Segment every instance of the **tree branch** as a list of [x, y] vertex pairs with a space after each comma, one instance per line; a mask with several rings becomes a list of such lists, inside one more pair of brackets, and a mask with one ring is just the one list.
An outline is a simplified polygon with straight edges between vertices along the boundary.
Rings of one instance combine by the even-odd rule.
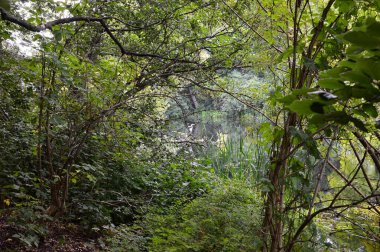
[[377, 150], [366, 140], [364, 136], [363, 136], [358, 132], [353, 132], [353, 133], [355, 136], [366, 150], [367, 150], [371, 157], [377, 170], [380, 172], [380, 160], [378, 156], [377, 155]]
[[55, 26], [62, 24], [64, 24], [81, 21], [90, 22], [99, 22], [103, 20], [105, 18], [99, 18], [83, 16], [79, 16], [54, 20], [38, 26], [33, 25], [24, 20], [20, 18], [18, 18], [12, 15], [2, 8], [0, 8], [1, 16], [2, 19], [18, 25], [30, 31], [37, 32], [38, 32], [49, 29], [50, 30]]
[[272, 48], [276, 50], [277, 52], [282, 53], [282, 50], [269, 42], [269, 41], [255, 29], [244, 19], [229, 5], [223, 0], [222, 1], [222, 3], [229, 8], [234, 15], [240, 20], [254, 33], [264, 41]]
[[[350, 180], [348, 180], [345, 176], [334, 164], [329, 161], [328, 162], [331, 167], [350, 187], [362, 197], [364, 198], [366, 196], [352, 183], [356, 177], [360, 169], [361, 171], [363, 164], [364, 160], [365, 162], [366, 153], [368, 152], [365, 152], [365, 153], [362, 160], [360, 161], [359, 166], [352, 179]], [[374, 205], [370, 202], [368, 202], [368, 203], [375, 212], [380, 216], [380, 210], [377, 209], [375, 205]]]
[[156, 58], [164, 60], [175, 60], [176, 62], [183, 63], [200, 64], [194, 61], [182, 59], [177, 59], [167, 58], [157, 54], [143, 53], [130, 52], [126, 50], [119, 40], [115, 37], [106, 23], [105, 20], [113, 18], [111, 17], [105, 17], [97, 18], [99, 17], [80, 16], [76, 16], [68, 18], [57, 19], [38, 26], [31, 24], [24, 20], [20, 18], [14, 16], [2, 8], [0, 8], [1, 17], [2, 19], [18, 25], [30, 31], [35, 32], [40, 32], [46, 30], [52, 30], [53, 27], [58, 25], [67, 24], [75, 22], [98, 22], [104, 29], [107, 34], [118, 47], [122, 55], [126, 55], [134, 57], [141, 57]]
[[366, 197], [354, 202], [348, 204], [340, 205], [334, 205], [335, 201], [332, 201], [330, 205], [324, 208], [322, 208], [316, 211], [304, 220], [305, 221], [301, 224], [296, 233], [293, 237], [289, 242], [285, 250], [287, 252], [293, 251], [292, 250], [294, 245], [297, 241], [304, 228], [318, 215], [321, 213], [341, 208], [354, 207], [372, 198], [380, 196], [380, 194], [371, 194]]

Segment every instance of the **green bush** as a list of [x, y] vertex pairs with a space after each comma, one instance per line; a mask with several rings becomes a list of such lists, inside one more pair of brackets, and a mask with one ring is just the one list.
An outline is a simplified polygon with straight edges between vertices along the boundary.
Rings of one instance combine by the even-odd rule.
[[10, 215], [8, 221], [10, 223], [17, 229], [17, 233], [11, 237], [15, 238], [20, 241], [20, 243], [28, 247], [38, 247], [39, 243], [48, 235], [48, 230], [45, 224], [48, 221], [54, 220], [49, 216], [43, 213], [43, 208], [39, 206], [29, 206], [18, 208], [13, 210]]
[[261, 218], [260, 199], [259, 193], [241, 181], [235, 181], [227, 180], [218, 185], [209, 193], [194, 200], [178, 211], [174, 213], [167, 215], [148, 214], [146, 220], [152, 232], [152, 238], [149, 246], [151, 251], [253, 251], [257, 250], [259, 245], [258, 230]]
[[108, 236], [105, 240], [105, 242], [101, 242], [101, 246], [103, 247], [105, 251], [115, 252], [134, 251], [138, 252], [147, 250], [146, 246], [148, 238], [145, 235], [144, 231], [141, 227], [136, 225], [130, 226], [125, 225], [121, 225], [117, 227], [112, 227], [107, 231], [109, 231]]

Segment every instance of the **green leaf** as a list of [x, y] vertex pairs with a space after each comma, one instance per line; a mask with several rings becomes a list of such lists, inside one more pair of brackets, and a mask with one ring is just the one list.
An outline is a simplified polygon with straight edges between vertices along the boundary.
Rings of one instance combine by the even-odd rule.
[[329, 126], [329, 128], [327, 128], [324, 130], [326, 137], [331, 137], [332, 135], [332, 130]]
[[[372, 36], [375, 37], [380, 38], [380, 22], [373, 22], [372, 24], [368, 25], [367, 29], [367, 33]], [[376, 2], [380, 3], [379, 1]]]
[[348, 86], [344, 88], [336, 91], [333, 93], [339, 97], [339, 99], [343, 100], [347, 100], [349, 99], [353, 96], [352, 92], [352, 87]]
[[341, 77], [348, 81], [349, 81], [352, 83], [359, 83], [363, 85], [370, 85], [371, 81], [371, 79], [360, 71], [348, 71], [341, 74]]
[[356, 115], [363, 116], [361, 117], [368, 118], [369, 116], [369, 115], [365, 113], [362, 109], [355, 109], [351, 111], [354, 113], [352, 114]]
[[320, 77], [320, 79], [325, 79], [336, 78], [340, 78], [340, 74], [346, 71], [347, 71], [347, 69], [343, 67], [335, 67], [337, 68], [330, 69], [326, 71], [321, 72]]
[[326, 119], [329, 121], [335, 121], [337, 123], [344, 125], [348, 124], [349, 120], [350, 120], [350, 116], [345, 112], [341, 111], [337, 111], [330, 113], [326, 115]]
[[298, 129], [295, 127], [290, 127], [289, 131], [291, 135], [300, 140], [300, 142], [305, 141], [308, 139], [309, 139], [309, 135], [304, 132], [303, 130], [299, 129]]
[[341, 89], [345, 87], [344, 83], [341, 81], [337, 79], [331, 78], [327, 78], [329, 79], [323, 79], [319, 80], [318, 84], [323, 88], [334, 89]]
[[293, 102], [287, 107], [292, 111], [295, 112], [300, 115], [308, 115], [314, 112], [311, 109], [311, 107], [314, 102], [313, 100], [303, 100], [301, 101], [297, 100]]
[[[380, 80], [380, 70], [379, 72], [380, 66], [380, 62], [378, 58], [366, 58], [357, 62], [357, 69], [363, 73], [365, 75], [370, 77], [374, 80]], [[380, 46], [380, 40], [378, 43], [379, 43]]]
[[353, 0], [337, 0], [334, 5], [341, 13], [346, 13], [350, 11], [351, 9], [355, 7], [355, 1]]
[[304, 95], [310, 92], [315, 91], [317, 90], [314, 88], [307, 88], [303, 87], [303, 88], [293, 90], [292, 94], [295, 95]]
[[324, 106], [326, 105], [318, 101], [312, 100], [301, 100], [303, 101], [298, 100], [296, 101], [295, 101], [290, 105], [288, 107], [291, 111], [295, 112], [300, 115], [309, 115], [313, 113], [317, 113], [322, 114], [324, 113]]
[[380, 39], [377, 38], [369, 35], [367, 32], [361, 31], [351, 31], [347, 33], [342, 37], [347, 41], [351, 43], [364, 48], [368, 49], [372, 49], [379, 48], [380, 46]]
[[356, 118], [352, 117], [351, 116], [350, 120], [357, 128], [364, 132], [368, 132], [368, 129], [366, 128], [364, 123], [360, 120]]
[[378, 115], [377, 109], [376, 108], [373, 104], [367, 103], [362, 106], [364, 111], [369, 115], [374, 118], [376, 118]]
[[342, 111], [335, 111], [330, 113], [324, 114], [319, 114], [315, 115], [310, 119], [310, 123], [317, 125], [321, 125], [327, 122], [333, 121], [339, 124], [345, 125], [349, 122], [351, 117], [344, 112]]
[[10, 10], [10, 1], [8, 0], [0, 0], [0, 7], [8, 11]]
[[53, 30], [53, 32], [55, 39], [57, 42], [61, 41], [62, 37], [62, 31], [60, 30]]
[[310, 107], [311, 111], [312, 111], [316, 113], [322, 114], [324, 113], [324, 109], [323, 108], [325, 105], [319, 102], [313, 102]]
[[310, 154], [316, 158], [320, 158], [320, 154], [316, 143], [314, 139], [308, 134], [306, 133], [302, 130], [300, 130], [294, 127], [291, 127], [290, 130], [291, 135], [293, 135], [298, 141], [298, 143], [303, 142], [305, 147], [309, 152]]
[[368, 87], [359, 85], [354, 85], [356, 86], [352, 87], [352, 97], [359, 98], [363, 98], [367, 100], [367, 101], [371, 101], [379, 95], [379, 91], [371, 86], [372, 87]]
[[283, 53], [282, 52], [279, 56], [276, 61], [276, 62], [280, 63], [278, 62], [282, 62], [282, 60], [288, 58], [293, 52], [293, 47], [288, 47], [287, 50], [286, 49]]
[[292, 95], [288, 95], [283, 97], [277, 100], [279, 101], [279, 102], [284, 104], [287, 105], [291, 104], [291, 103], [297, 99], [297, 97], [295, 95], [291, 94]]
[[64, 12], [62, 11], [66, 10], [66, 8], [62, 6], [59, 6], [55, 7], [56, 12]]
[[282, 137], [284, 133], [284, 130], [278, 127], [275, 127], [273, 133], [273, 140], [276, 142], [280, 141], [280, 140]]

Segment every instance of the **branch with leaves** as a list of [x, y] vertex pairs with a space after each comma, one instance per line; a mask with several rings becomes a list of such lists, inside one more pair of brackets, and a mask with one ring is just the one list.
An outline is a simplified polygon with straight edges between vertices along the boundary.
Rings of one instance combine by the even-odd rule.
[[141, 53], [128, 51], [122, 44], [119, 39], [116, 38], [107, 24], [105, 20], [114, 19], [111, 17], [101, 17], [101, 18], [85, 16], [78, 16], [54, 20], [38, 26], [31, 24], [26, 21], [11, 14], [3, 8], [0, 8], [0, 11], [2, 20], [8, 21], [26, 29], [33, 32], [40, 32], [46, 30], [52, 30], [55, 26], [72, 23], [79, 22], [84, 22], [88, 23], [91, 22], [95, 22], [99, 23], [107, 34], [118, 47], [122, 55], [125, 55], [135, 57], [140, 57], [155, 58], [165, 60], [175, 61], [181, 63], [185, 63], [198, 64], [200, 63], [194, 61], [177, 58], [168, 58], [161, 55], [148, 53]]

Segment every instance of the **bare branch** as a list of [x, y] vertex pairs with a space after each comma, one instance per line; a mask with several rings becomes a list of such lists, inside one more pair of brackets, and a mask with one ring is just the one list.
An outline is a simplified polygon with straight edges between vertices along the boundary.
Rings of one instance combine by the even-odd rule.
[[[342, 172], [333, 164], [329, 161], [328, 162], [329, 164], [338, 175], [356, 192], [362, 197], [364, 198], [366, 196], [353, 184], [352, 183], [358, 173], [358, 172], [362, 167], [364, 160], [365, 160], [366, 152], [365, 153], [362, 160], [361, 160], [358, 168], [356, 172], [351, 180], [348, 180]], [[375, 212], [379, 215], [380, 215], [380, 211], [377, 209], [375, 205], [374, 205], [370, 202], [368, 202], [369, 204]]]
[[371, 194], [359, 200], [348, 204], [340, 205], [334, 205], [335, 201], [333, 200], [330, 205], [324, 208], [322, 208], [316, 211], [304, 220], [305, 221], [301, 224], [296, 233], [293, 237], [289, 242], [287, 246], [285, 251], [288, 252], [292, 251], [294, 245], [297, 241], [300, 235], [306, 226], [318, 215], [324, 212], [326, 212], [331, 211], [337, 209], [350, 207], [354, 207], [372, 198], [380, 196], [380, 194]]
[[328, 148], [323, 164], [320, 169], [318, 178], [316, 186], [314, 192], [312, 200], [310, 204], [309, 210], [307, 216], [310, 216], [313, 208], [314, 208], [314, 203], [320, 188], [320, 182], [321, 184], [323, 174], [328, 162], [329, 162], [330, 154], [331, 151], [333, 146], [334, 141], [336, 138], [338, 134], [338, 130], [336, 130], [334, 134], [334, 138], [331, 141]]
[[353, 133], [355, 136], [363, 146], [368, 152], [370, 155], [375, 165], [376, 169], [380, 172], [380, 160], [377, 154], [377, 151], [359, 132], [353, 132]]
[[[363, 174], [369, 188], [370, 188], [371, 192], [375, 191], [374, 190], [374, 189], [368, 176], [364, 168], [363, 169], [363, 165], [360, 165], [360, 169], [361, 168]], [[359, 155], [354, 145], [350, 139], [349, 141], [350, 145], [354, 153], [356, 158], [359, 163], [360, 164], [361, 162]], [[364, 152], [367, 153], [367, 152], [368, 151]]]

